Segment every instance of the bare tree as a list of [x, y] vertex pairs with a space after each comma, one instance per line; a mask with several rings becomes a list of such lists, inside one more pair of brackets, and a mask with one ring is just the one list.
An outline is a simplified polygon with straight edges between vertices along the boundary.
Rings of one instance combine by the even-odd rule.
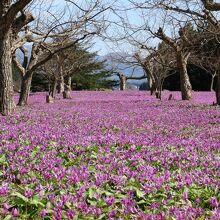
[[127, 90], [126, 89], [126, 84], [127, 80], [140, 80], [145, 79], [148, 77], [145, 75], [139, 76], [135, 76], [129, 75], [131, 76], [126, 76], [126, 75], [120, 72], [118, 72], [117, 75], [119, 77], [120, 85], [119, 83], [120, 87], [119, 87], [121, 91]]
[[[23, 59], [20, 63], [15, 60], [16, 56], [13, 56], [13, 60], [18, 65], [22, 78], [22, 83], [21, 96], [19, 101], [19, 105], [23, 105], [26, 104], [28, 95], [30, 90], [30, 85], [33, 71], [40, 65], [41, 65], [54, 54], [56, 50], [50, 51], [52, 47], [50, 44], [50, 40], [53, 35], [68, 33], [68, 36], [73, 36], [73, 30], [75, 30], [73, 39], [76, 41], [83, 39], [90, 33], [94, 32], [95, 29], [99, 29], [102, 24], [100, 14], [105, 11], [108, 7], [104, 7], [99, 0], [94, 1], [92, 0], [84, 1], [79, 4], [74, 1], [68, 0], [62, 0], [66, 4], [63, 10], [55, 9], [51, 6], [51, 10], [44, 10], [44, 15], [39, 12], [44, 8], [40, 6], [48, 4], [48, 8], [52, 5], [53, 1], [46, 1], [46, 2], [39, 0], [38, 5], [39, 11], [37, 14], [35, 6], [33, 10], [35, 13], [37, 18], [35, 23], [28, 28], [28, 24], [35, 19], [32, 15], [30, 5], [36, 1], [32, 0], [0, 0], [0, 113], [6, 115], [10, 114], [15, 106], [13, 100], [12, 64], [12, 56], [19, 47], [23, 54]], [[27, 53], [26, 42], [32, 42], [32, 48], [30, 61]], [[43, 51], [46, 53], [46, 57], [42, 55]], [[98, 16], [100, 21], [95, 20]], [[93, 26], [93, 30], [89, 28]], [[41, 58], [39, 62], [39, 57]]]
[[[198, 2], [202, 3], [203, 9], [201, 6], [202, 10], [198, 10], [190, 9], [190, 4], [185, 4], [188, 6], [185, 8], [181, 8], [177, 6], [171, 6], [166, 4], [165, 6], [166, 10], [169, 10], [179, 12], [191, 17], [195, 22], [196, 25], [203, 29], [205, 34], [203, 34], [204, 39], [205, 38], [215, 38], [219, 45], [220, 39], [219, 41], [220, 36], [219, 35], [220, 27], [220, 23], [219, 19], [210, 11], [219, 11], [220, 9], [220, 3], [218, 3], [212, 0], [201, 0]], [[220, 77], [219, 70], [217, 70], [218, 76], [217, 84], [216, 89], [216, 96], [217, 104], [220, 105]], [[198, 21], [204, 21], [208, 22], [208, 26], [200, 25], [202, 24]], [[218, 49], [218, 53], [215, 56], [217, 57], [217, 62], [219, 62], [220, 53]], [[212, 62], [215, 62], [216, 60], [212, 60]], [[205, 23], [203, 22], [202, 22], [203, 25]]]
[[[66, 43], [66, 41], [62, 42], [62, 44], [56, 44], [51, 43], [43, 44], [33, 44], [32, 47], [30, 59], [28, 62], [28, 50], [23, 47], [18, 48], [22, 51], [24, 57], [21, 64], [16, 55], [14, 53], [13, 60], [19, 70], [19, 72], [22, 78], [21, 89], [21, 91], [18, 105], [23, 106], [27, 104], [27, 101], [29, 96], [32, 78], [35, 70], [52, 58], [56, 53], [60, 53], [63, 50], [71, 46], [76, 43], [80, 40], [84, 39], [87, 35], [84, 35], [84, 36], [70, 43]], [[59, 66], [60, 76], [61, 76], [59, 80], [62, 80], [62, 65]], [[58, 65], [62, 61], [60, 56], [59, 55]], [[60, 81], [60, 85], [64, 85], [61, 83]], [[61, 88], [62, 90], [63, 92], [63, 88]]]
[[51, 96], [50, 100], [54, 99], [55, 97], [56, 91], [56, 87], [58, 87], [58, 93], [62, 93], [63, 94], [63, 98], [68, 99], [72, 98], [71, 97], [71, 77], [76, 74], [77, 74], [85, 67], [89, 65], [88, 60], [90, 56], [90, 54], [84, 53], [86, 49], [82, 49], [78, 45], [70, 47], [70, 48], [57, 53], [53, 58], [46, 63], [44, 64], [42, 73], [45, 74], [49, 81], [49, 96]]
[[23, 27], [34, 19], [31, 15], [23, 11], [26, 6], [32, 1], [30, 0], [19, 0], [15, 1], [9, 0], [0, 0], [0, 114], [7, 115], [11, 113], [14, 107], [13, 96], [13, 91], [12, 68], [12, 58], [11, 53], [13, 34], [20, 32]]
[[189, 64], [193, 64], [193, 65], [197, 66], [205, 71], [209, 74], [210, 74], [211, 78], [210, 87], [210, 91], [213, 91], [214, 89], [214, 80], [218, 74], [218, 72], [220, 68], [220, 57], [216, 56], [210, 51], [208, 51], [209, 53], [205, 55], [203, 54], [196, 54], [195, 56], [191, 56], [189, 59]]
[[171, 70], [175, 69], [176, 67], [175, 57], [170, 47], [165, 45], [166, 44], [159, 44], [158, 48], [154, 48], [143, 45], [141, 45], [141, 49], [147, 54], [148, 54], [145, 58], [142, 54], [144, 53], [135, 53], [135, 57], [140, 65], [141, 65], [148, 80], [149, 87], [151, 92], [151, 95], [156, 95], [156, 97], [161, 99], [161, 94], [163, 83], [165, 78], [170, 74]]
[[[213, 2], [215, 1], [213, 0], [201, 0], [203, 3], [205, 8], [212, 11], [220, 11], [220, 3]], [[218, 78], [217, 82], [216, 95], [217, 104], [220, 105], [220, 72], [218, 72]], [[218, 32], [219, 34], [220, 25], [220, 21], [218, 21], [217, 23], [216, 21], [216, 25], [218, 28]], [[220, 57], [220, 54], [218, 54], [219, 55]]]
[[181, 28], [179, 32], [180, 38], [181, 39], [176, 40], [169, 37], [164, 33], [162, 28], [159, 28], [158, 32], [154, 34], [162, 40], [172, 48], [173, 48], [174, 51], [176, 55], [176, 60], [178, 69], [180, 73], [180, 80], [182, 96], [182, 100], [188, 100], [192, 98], [192, 88], [187, 71], [187, 62], [190, 55], [190, 51], [188, 49], [188, 41], [187, 37], [185, 33], [185, 29], [183, 28]]
[[[126, 15], [123, 17], [117, 14], [121, 21], [122, 32], [119, 39], [126, 39], [129, 44], [132, 44], [142, 48], [146, 48], [147, 42], [152, 45], [153, 38], [157, 37], [172, 48], [173, 52], [175, 56], [177, 67], [180, 73], [181, 88], [182, 96], [182, 100], [187, 100], [191, 99], [192, 95], [192, 88], [187, 71], [187, 61], [191, 53], [189, 47], [188, 47], [190, 43], [187, 38], [186, 32], [184, 26], [188, 22], [180, 21], [175, 18], [174, 23], [172, 17], [169, 17], [165, 14], [163, 19], [159, 22], [160, 21], [154, 21], [150, 16], [152, 9], [157, 10], [157, 14], [161, 12], [163, 1], [135, 1], [129, 0], [132, 4], [129, 10], [137, 11], [141, 20], [139, 25], [129, 20], [129, 16]], [[159, 76], [155, 71], [156, 67], [154, 60], [152, 56], [156, 56], [162, 58], [157, 54], [149, 52], [151, 55], [145, 57], [145, 59], [137, 57], [140, 63], [144, 70], [149, 82], [152, 93], [156, 92], [159, 88], [163, 77]], [[161, 27], [157, 32], [153, 30], [152, 26], [156, 27], [157, 26]], [[163, 31], [166, 29], [162, 27], [168, 25], [171, 31]], [[175, 33], [179, 31], [179, 34]], [[161, 64], [164, 62], [162, 60]]]
[[[188, 0], [182, 1], [176, 1], [172, 2], [164, 0], [162, 1], [157, 1], [157, 6], [169, 11], [173, 11], [179, 13], [180, 13], [189, 18], [201, 29], [203, 29], [202, 37], [201, 35], [200, 37], [200, 41], [203, 37], [203, 39], [207, 39], [214, 38], [219, 44], [219, 41], [220, 21], [212, 11], [219, 11], [220, 9], [220, 4], [213, 0], [203, 0], [195, 1], [197, 0], [187, 1]], [[220, 74], [218, 74], [216, 93], [217, 104], [219, 105], [220, 103]], [[214, 56], [219, 57], [220, 57], [220, 53], [218, 49], [218, 53]], [[218, 58], [217, 59], [213, 59], [212, 62], [218, 62]]]
[[[63, 67], [62, 63], [65, 58], [61, 56], [62, 51], [81, 41], [85, 40], [87, 38], [99, 33], [102, 25], [100, 22], [101, 17], [99, 15], [103, 12], [109, 8], [107, 7], [102, 7], [99, 1], [98, 0], [94, 1], [87, 1], [87, 4], [84, 4], [85, 7], [77, 5], [74, 1], [67, 1], [69, 6], [68, 10], [63, 10], [61, 14], [55, 15], [52, 16], [52, 21], [50, 20], [45, 23], [40, 20], [35, 24], [37, 24], [37, 28], [29, 30], [31, 34], [31, 40], [33, 43], [31, 46], [31, 55], [28, 61], [28, 51], [25, 45], [23, 45], [18, 48], [23, 54], [23, 59], [19, 60], [14, 51], [13, 60], [19, 70], [22, 79], [20, 96], [18, 105], [22, 106], [26, 105], [29, 96], [32, 78], [34, 72], [37, 68], [45, 63], [52, 58], [55, 54], [59, 53], [57, 61], [59, 65], [59, 70], [60, 76], [58, 80], [58, 84], [60, 87], [60, 92], [64, 92], [64, 86], [62, 73]], [[74, 16], [71, 14], [75, 13]]]

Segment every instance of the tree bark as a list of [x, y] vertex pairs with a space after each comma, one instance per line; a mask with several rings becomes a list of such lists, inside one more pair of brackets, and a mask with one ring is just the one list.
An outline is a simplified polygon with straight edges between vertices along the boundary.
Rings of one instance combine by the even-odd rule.
[[161, 99], [160, 87], [160, 83], [157, 81], [155, 82], [154, 83], [153, 88], [152, 93], [153, 91], [152, 96], [154, 94], [155, 95], [157, 99]]
[[210, 86], [210, 91], [213, 91], [214, 81], [216, 74], [215, 72], [214, 76], [212, 73], [211, 78], [212, 76]]
[[24, 25], [25, 26], [29, 22], [33, 20], [33, 16], [23, 17], [22, 15], [17, 17], [19, 11], [22, 11], [26, 5], [27, 5], [33, 0], [19, 0], [15, 1], [9, 0], [0, 1], [0, 113], [4, 115], [8, 115], [14, 110], [15, 106], [13, 99], [13, 89], [12, 66], [12, 42], [14, 37], [13, 35], [18, 33]]
[[122, 75], [120, 75], [119, 79], [120, 77], [120, 90], [123, 91], [126, 89], [126, 76]]
[[153, 81], [151, 77], [149, 75], [148, 80], [148, 85], [151, 92], [152, 84], [153, 86]]
[[217, 80], [216, 93], [216, 97], [217, 105], [220, 105], [220, 73], [218, 72]]
[[60, 94], [62, 94], [64, 91], [64, 81], [61, 79], [59, 79], [58, 82], [58, 89], [57, 93]]
[[15, 106], [14, 104], [13, 97], [13, 86], [12, 69], [12, 65], [11, 44], [11, 30], [10, 28], [4, 32], [4, 30], [0, 30], [0, 113], [3, 115], [9, 115], [13, 110]]
[[54, 104], [54, 99], [51, 95], [47, 95], [46, 98], [46, 103], [52, 104], [53, 102]]
[[23, 77], [22, 78], [21, 87], [21, 91], [18, 104], [19, 106], [23, 106], [27, 105], [28, 99], [30, 92], [32, 79], [33, 73], [28, 73]]
[[72, 81], [71, 77], [68, 77], [68, 79], [67, 84], [64, 85], [64, 89], [63, 96], [64, 99], [71, 99], [71, 79]]
[[58, 94], [62, 94], [64, 91], [64, 78], [62, 73], [60, 73], [60, 75], [57, 84], [58, 82]]
[[49, 97], [50, 96], [53, 98], [55, 98], [56, 94], [57, 82], [57, 80], [54, 76], [54, 79], [50, 79], [49, 93]]
[[68, 78], [67, 85], [71, 91], [72, 85], [72, 79], [70, 75]]
[[182, 100], [190, 100], [192, 97], [192, 88], [187, 71], [187, 61], [185, 57], [184, 59], [184, 56], [181, 51], [179, 52], [177, 52], [177, 64], [180, 74], [180, 82], [181, 86]]
[[152, 73], [147, 75], [149, 75], [148, 78], [148, 82], [151, 96], [152, 95], [156, 95], [158, 90], [158, 84], [157, 80], [153, 75]]
[[162, 94], [163, 86], [165, 78], [162, 78], [160, 82], [159, 89], [159, 98], [161, 101], [162, 97]]
[[157, 87], [158, 87], [156, 82], [154, 81], [153, 80], [150, 88], [151, 95], [155, 95], [157, 92]]
[[66, 99], [71, 99], [71, 91], [69, 89], [65, 89], [63, 93], [63, 98]]
[[49, 93], [46, 97], [46, 103], [54, 103], [55, 96], [56, 94], [57, 80], [54, 76], [54, 79], [51, 79], [50, 77], [49, 82]]
[[57, 83], [57, 79], [55, 77], [52, 87], [52, 97], [55, 98], [56, 94]]
[[214, 2], [214, 0], [202, 0], [203, 3], [206, 9], [213, 11], [219, 11], [220, 9], [220, 3]]

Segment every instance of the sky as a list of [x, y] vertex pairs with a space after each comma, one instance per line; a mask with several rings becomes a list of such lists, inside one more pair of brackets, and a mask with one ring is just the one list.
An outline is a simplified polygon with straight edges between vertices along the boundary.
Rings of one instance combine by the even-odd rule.
[[[116, 15], [113, 11], [109, 10], [105, 13], [106, 19], [110, 21], [105, 25], [108, 26], [107, 30], [100, 35], [104, 35], [101, 37], [95, 37], [94, 42], [95, 43], [93, 48], [91, 49], [94, 51], [98, 51], [99, 55], [105, 55], [109, 53], [116, 52], [121, 52], [126, 51], [131, 49], [128, 43], [124, 40], [117, 41], [117, 39], [113, 39], [123, 36], [124, 35], [123, 30], [119, 25], [120, 21], [121, 23], [119, 16], [124, 15], [125, 17], [126, 13], [127, 12], [123, 11], [124, 9], [129, 7], [129, 1], [127, 0], [117, 0], [115, 4], [115, 6], [119, 11], [116, 13], [120, 15]], [[129, 11], [129, 17], [130, 23], [136, 24], [137, 26], [140, 22], [141, 24], [140, 17], [136, 15], [135, 16], [135, 12]], [[112, 0], [111, 1], [107, 1], [110, 2], [114, 0]]]
[[[108, 26], [107, 31], [100, 34], [106, 39], [99, 37], [95, 37], [93, 41], [94, 45], [91, 47], [91, 51], [96, 51], [102, 56], [115, 51], [128, 52], [128, 51], [133, 52], [135, 46], [131, 46], [130, 43], [125, 40], [119, 40], [117, 39], [125, 34], [122, 27], [119, 26], [121, 19], [118, 17], [125, 17], [127, 14], [127, 19], [132, 26], [140, 26], [144, 19], [137, 15], [137, 11], [131, 10], [125, 12], [125, 8], [130, 8], [129, 0], [98, 0], [103, 3], [105, 7], [109, 6], [117, 8], [117, 15], [110, 9], [104, 12], [100, 17], [104, 16], [103, 17], [103, 22], [105, 19], [105, 26]], [[47, 23], [51, 23], [56, 22], [56, 18], [60, 23], [61, 21], [59, 13], [61, 15], [64, 9], [67, 12], [64, 17], [70, 15], [76, 18], [77, 10], [76, 13], [70, 9], [74, 7], [70, 2], [67, 7], [64, 0], [35, 0], [36, 4], [31, 5], [34, 9], [36, 17], [40, 17], [43, 22]], [[95, 2], [95, 0], [74, 0], [73, 2], [79, 3], [80, 7], [85, 8], [87, 5], [84, 3], [92, 1]], [[114, 42], [113, 42], [106, 38], [114, 38]], [[52, 21], [49, 19], [53, 19], [54, 16], [54, 20]], [[76, 7], [73, 8], [78, 9]], [[146, 37], [145, 35], [143, 39]]]
[[[102, 56], [116, 51], [123, 52], [128, 52], [133, 53], [137, 47], [137, 43], [135, 41], [152, 46], [156, 46], [159, 41], [154, 38], [149, 38], [149, 33], [146, 31], [137, 31], [138, 27], [147, 28], [149, 25], [153, 31], [153, 32], [157, 31], [159, 27], [163, 27], [167, 34], [171, 36], [171, 35], [179, 32], [174, 30], [178, 30], [178, 27], [173, 26], [175, 22], [173, 19], [166, 21], [166, 25], [164, 22], [167, 11], [151, 10], [139, 11], [141, 10], [124, 10], [127, 8], [131, 9], [130, 0], [99, 0], [105, 7], [110, 6], [118, 9], [116, 14], [110, 9], [103, 13], [103, 23], [105, 19], [105, 27], [108, 27], [105, 32], [100, 34], [106, 39], [99, 37], [95, 37], [93, 41], [94, 44], [91, 48], [92, 51], [96, 51]], [[67, 12], [64, 17], [70, 15], [76, 18], [77, 10], [76, 12], [71, 10], [72, 4], [70, 3], [66, 8], [65, 0], [34, 0], [38, 3], [33, 6], [34, 8], [35, 6], [36, 16], [39, 12], [42, 21], [47, 23], [56, 21], [57, 18], [59, 21], [59, 12], [61, 15], [64, 8]], [[84, 8], [89, 5], [85, 2], [95, 2], [95, 0], [74, 0], [73, 2], [79, 3], [80, 7]], [[125, 30], [119, 25], [123, 18], [127, 26]], [[126, 36], [130, 35], [130, 39], [125, 40], [119, 39], [126, 35]], [[136, 34], [132, 33], [133, 28], [136, 28]], [[155, 0], [149, 0], [148, 2], [158, 2]], [[48, 21], [52, 18], [54, 14], [54, 21]], [[175, 15], [173, 16], [180, 20], [181, 14], [179, 18]], [[108, 38], [114, 39], [112, 43]], [[142, 0], [135, 2], [144, 2]], [[195, 0], [191, 0], [192, 2], [196, 2]], [[48, 14], [48, 11], [53, 12]], [[47, 7], [49, 8], [47, 11]], [[102, 18], [102, 14], [100, 17]]]

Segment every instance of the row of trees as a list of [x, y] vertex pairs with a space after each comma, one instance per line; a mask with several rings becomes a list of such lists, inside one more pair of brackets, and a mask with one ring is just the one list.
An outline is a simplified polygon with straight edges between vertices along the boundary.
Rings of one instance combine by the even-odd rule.
[[[55, 57], [61, 63], [63, 59], [61, 55], [63, 51], [81, 42], [90, 40], [94, 35], [98, 35], [106, 24], [102, 22], [104, 18], [103, 12], [109, 9], [108, 4], [103, 1], [97, 0], [95, 1], [91, 0], [78, 2], [69, 0], [64, 0], [59, 3], [59, 7], [56, 6], [56, 1], [30, 0], [0, 0], [0, 113], [4, 115], [10, 114], [13, 110], [15, 106], [13, 99], [12, 61], [21, 75], [21, 91], [18, 105], [22, 106], [26, 104], [29, 96], [32, 78], [35, 71], [42, 66]], [[18, 59], [17, 52], [22, 53], [22, 58]], [[62, 64], [59, 69], [62, 73]]]
[[[132, 65], [138, 65], [142, 67], [144, 71], [144, 76], [139, 77], [148, 79], [150, 89], [152, 94], [156, 94], [159, 99], [161, 96], [161, 91], [164, 80], [169, 76], [177, 72], [179, 73], [180, 77], [181, 91], [183, 100], [189, 100], [192, 96], [192, 88], [187, 69], [190, 65], [194, 65], [210, 74], [212, 78], [210, 87], [213, 88], [214, 77], [218, 76], [216, 92], [217, 104], [220, 104], [220, 74], [218, 74], [220, 69], [220, 52], [219, 48], [220, 26], [219, 16], [217, 12], [220, 4], [214, 1], [196, 0], [186, 0], [182, 1], [178, 0], [172, 1], [165, 0], [151, 1], [139, 1], [131, 0], [131, 5], [129, 5], [124, 16], [119, 13], [116, 15], [121, 19], [117, 24], [119, 32], [116, 38], [113, 34], [110, 38], [116, 42], [124, 41], [133, 46], [134, 50], [133, 56], [121, 56], [119, 61]], [[133, 22], [130, 18], [132, 14], [133, 18], [135, 11], [139, 20], [138, 24]], [[120, 77], [121, 81], [127, 79]], [[156, 46], [151, 46], [153, 41]], [[129, 14], [130, 10], [133, 13]]]
[[70, 98], [70, 93], [71, 89], [79, 90], [82, 89], [109, 89], [113, 87], [116, 83], [111, 77], [113, 73], [109, 70], [105, 60], [99, 59], [99, 56], [95, 53], [89, 52], [87, 47], [83, 47], [78, 44], [76, 44], [71, 47], [58, 53], [49, 61], [39, 68], [37, 72], [33, 75], [32, 86], [32, 91], [48, 91], [50, 96], [50, 100], [53, 100], [55, 98], [56, 92], [63, 94], [65, 98]]

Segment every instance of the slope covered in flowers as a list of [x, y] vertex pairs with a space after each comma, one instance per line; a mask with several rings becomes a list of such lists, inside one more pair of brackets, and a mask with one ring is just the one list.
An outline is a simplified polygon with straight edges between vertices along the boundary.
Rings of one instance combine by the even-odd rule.
[[9, 117], [0, 117], [0, 220], [5, 218], [28, 219], [162, 219], [220, 219], [219, 203], [220, 171], [220, 108], [209, 105], [215, 100], [214, 93], [194, 93], [194, 101], [180, 101], [180, 93], [173, 93], [176, 100], [167, 101], [169, 92], [164, 93], [164, 101], [159, 101], [145, 92], [131, 92], [73, 92], [71, 100], [57, 99], [55, 104], [45, 104], [45, 94], [36, 94], [30, 97], [30, 103], [28, 107], [17, 109], [16, 113]]

